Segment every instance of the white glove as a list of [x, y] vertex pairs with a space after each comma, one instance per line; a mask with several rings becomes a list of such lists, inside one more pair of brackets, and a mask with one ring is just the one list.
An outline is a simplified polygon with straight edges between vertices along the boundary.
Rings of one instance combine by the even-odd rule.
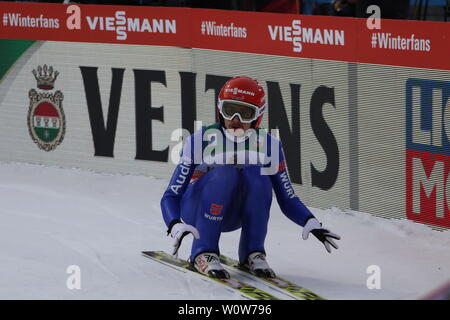
[[183, 223], [184, 222], [179, 222], [175, 224], [174, 224], [170, 230], [170, 235], [173, 239], [173, 245], [172, 254], [176, 259], [178, 256], [178, 250], [184, 237], [189, 234], [192, 233], [195, 239], [199, 239], [200, 235], [197, 229], [191, 225]]
[[330, 245], [337, 249], [338, 249], [337, 244], [332, 239], [340, 240], [341, 239], [339, 235], [332, 233], [328, 230], [323, 228], [321, 223], [315, 218], [310, 218], [307, 222], [303, 229], [302, 238], [305, 240], [307, 240], [310, 232], [320, 241], [323, 243], [327, 251], [331, 254], [331, 249]]

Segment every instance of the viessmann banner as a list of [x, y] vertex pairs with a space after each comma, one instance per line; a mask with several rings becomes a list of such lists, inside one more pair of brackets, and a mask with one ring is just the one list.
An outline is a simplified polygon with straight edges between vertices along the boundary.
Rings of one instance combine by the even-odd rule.
[[418, 67], [450, 70], [450, 62], [448, 58], [448, 43], [450, 35], [450, 26], [444, 23], [384, 20], [381, 29], [369, 29], [366, 20], [345, 18], [337, 19], [329, 17], [195, 9], [129, 6], [117, 7], [117, 6], [1, 3], [0, 7], [2, 20], [0, 32], [0, 37], [4, 39], [24, 39], [126, 44], [163, 45], [233, 51], [298, 57]]
[[389, 218], [404, 218], [438, 227], [450, 228], [449, 193], [450, 152], [449, 135], [450, 60], [446, 56], [449, 51], [449, 24], [425, 22], [382, 20], [381, 29], [367, 29], [366, 20], [311, 16], [174, 8], [0, 3], [0, 160], [79, 167], [101, 171], [151, 175], [167, 179], [173, 170], [183, 134], [194, 131], [201, 123], [209, 124], [215, 121], [215, 106], [220, 88], [232, 76], [245, 75], [257, 78], [266, 91], [269, 106], [262, 125], [270, 129], [278, 129], [285, 150], [289, 173], [297, 192], [305, 203], [313, 207], [351, 209]]

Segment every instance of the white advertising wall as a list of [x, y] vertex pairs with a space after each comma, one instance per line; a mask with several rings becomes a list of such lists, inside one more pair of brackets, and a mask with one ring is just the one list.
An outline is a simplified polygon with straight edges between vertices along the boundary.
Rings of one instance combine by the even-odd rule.
[[[398, 67], [209, 50], [151, 46], [58, 42], [34, 42], [0, 81], [0, 161], [12, 161], [81, 168], [109, 173], [141, 174], [168, 179], [174, 167], [170, 157], [179, 141], [171, 141], [174, 130], [184, 127], [192, 131], [195, 119], [209, 125], [215, 120], [215, 99], [221, 84], [228, 76], [245, 75], [256, 78], [267, 91], [269, 107], [262, 124], [265, 128], [278, 129], [288, 158], [289, 173], [302, 200], [309, 206], [325, 208], [336, 206], [342, 209], [348, 208], [390, 218], [407, 218], [407, 201], [420, 202], [423, 196], [419, 193], [419, 199], [408, 196], [407, 165], [408, 92], [412, 92], [412, 110], [425, 96], [419, 93], [414, 84], [408, 87], [408, 79], [438, 80], [442, 83], [450, 83], [450, 72], [415, 68]], [[61, 103], [63, 111], [56, 116], [58, 130], [65, 128], [61, 142], [45, 152], [33, 139], [31, 134], [37, 125], [29, 118], [37, 115], [30, 101], [33, 89], [38, 93], [53, 95], [59, 90], [63, 96]], [[41, 90], [32, 72], [40, 66], [50, 66], [59, 72], [52, 90]], [[445, 176], [434, 175], [420, 182], [444, 188]], [[445, 111], [446, 93], [442, 93], [441, 103]], [[431, 123], [437, 123], [438, 112], [431, 116]], [[426, 133], [427, 127], [413, 125]]]

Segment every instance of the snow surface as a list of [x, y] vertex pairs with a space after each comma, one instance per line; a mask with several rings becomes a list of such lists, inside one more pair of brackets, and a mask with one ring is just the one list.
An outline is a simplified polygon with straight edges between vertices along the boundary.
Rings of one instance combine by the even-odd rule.
[[[0, 163], [0, 299], [243, 299], [240, 295], [229, 291], [220, 285], [206, 281], [196, 275], [188, 276], [141, 256], [143, 250], [169, 250], [171, 239], [167, 237], [159, 206], [160, 198], [167, 184], [166, 180], [130, 175], [109, 175], [80, 170], [12, 163]], [[269, 264], [279, 275], [297, 283], [329, 299], [412, 299], [419, 298], [448, 280], [450, 273], [450, 231], [441, 232], [406, 220], [389, 220], [358, 212], [344, 211], [334, 208], [326, 210], [312, 209], [317, 218], [334, 232], [341, 235], [340, 249], [329, 254], [313, 236], [306, 241], [301, 240], [301, 229], [284, 216], [274, 200], [266, 243]], [[221, 252], [236, 258], [240, 231], [223, 234], [221, 241]], [[69, 276], [66, 269], [71, 265], [78, 265], [81, 270], [81, 290], [69, 290], [65, 284]], [[369, 265], [379, 265], [381, 272], [381, 289], [369, 290], [365, 284], [369, 275], [366, 271]], [[186, 237], [179, 256], [187, 259], [192, 238]]]

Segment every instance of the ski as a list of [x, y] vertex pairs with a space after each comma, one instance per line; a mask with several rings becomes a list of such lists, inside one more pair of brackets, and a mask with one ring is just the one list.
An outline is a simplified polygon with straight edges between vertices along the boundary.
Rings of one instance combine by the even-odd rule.
[[142, 253], [144, 257], [146, 257], [166, 265], [185, 272], [189, 271], [215, 282], [220, 283], [233, 290], [239, 292], [248, 298], [256, 300], [280, 300], [280, 298], [274, 296], [269, 293], [264, 291], [249, 284], [232, 277], [229, 279], [223, 279], [213, 278], [198, 272], [189, 265], [191, 264], [187, 261], [182, 259], [176, 258], [162, 251], [143, 251]]
[[254, 275], [247, 269], [240, 266], [238, 261], [227, 256], [221, 255], [220, 258], [220, 262], [224, 265], [236, 270], [242, 274], [245, 274], [252, 279], [256, 279], [257, 281], [261, 281], [269, 285], [271, 285], [279, 289], [283, 292], [294, 298], [302, 300], [326, 300], [317, 294], [294, 283], [290, 281], [277, 276], [274, 278], [264, 278], [258, 277]]

